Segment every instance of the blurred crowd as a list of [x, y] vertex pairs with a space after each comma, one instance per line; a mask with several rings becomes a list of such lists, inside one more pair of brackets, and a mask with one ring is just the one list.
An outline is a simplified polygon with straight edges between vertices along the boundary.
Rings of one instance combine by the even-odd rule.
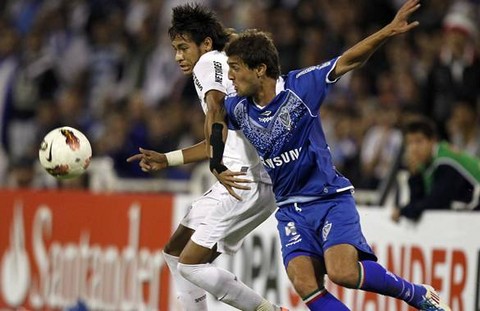
[[[151, 178], [134, 165], [124, 162], [127, 157], [137, 152], [138, 146], [163, 152], [191, 145], [203, 139], [203, 115], [190, 78], [183, 76], [177, 66], [167, 33], [172, 6], [190, 1], [154, 0], [8, 0], [0, 2], [0, 186], [31, 186], [28, 172], [37, 161], [38, 147], [44, 135], [52, 129], [62, 125], [72, 126], [84, 132], [91, 141], [95, 157], [106, 156], [112, 158], [117, 176], [132, 178]], [[342, 78], [333, 89], [321, 111], [326, 132], [337, 168], [360, 188], [375, 189], [389, 174], [402, 149], [401, 123], [411, 115], [422, 114], [434, 120], [440, 131], [441, 138], [474, 155], [480, 156], [480, 126], [478, 109], [480, 104], [480, 43], [479, 24], [480, 6], [479, 1], [425, 0], [415, 19], [421, 23], [414, 31], [391, 42], [375, 54], [365, 67]], [[346, 49], [389, 22], [404, 0], [225, 0], [195, 1], [214, 8], [226, 26], [239, 30], [258, 27], [271, 33], [279, 50], [283, 72], [320, 63], [340, 54]], [[158, 175], [165, 178], [189, 179], [192, 165], [181, 168], [168, 169]]]

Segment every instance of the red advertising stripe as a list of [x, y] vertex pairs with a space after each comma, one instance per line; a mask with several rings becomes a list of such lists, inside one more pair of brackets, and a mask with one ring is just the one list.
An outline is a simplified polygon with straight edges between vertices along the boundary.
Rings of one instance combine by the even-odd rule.
[[145, 308], [152, 310], [168, 310], [168, 278], [161, 252], [171, 233], [172, 223], [172, 195], [96, 194], [77, 191], [25, 191], [0, 191], [0, 309], [20, 307], [45, 310], [61, 309], [75, 302], [79, 296], [89, 305], [104, 310], [115, 310]]

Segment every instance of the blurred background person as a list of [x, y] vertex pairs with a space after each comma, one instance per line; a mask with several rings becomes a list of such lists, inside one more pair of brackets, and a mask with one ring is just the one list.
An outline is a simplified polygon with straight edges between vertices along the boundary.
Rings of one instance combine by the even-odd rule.
[[399, 110], [392, 107], [382, 107], [376, 110], [375, 118], [376, 122], [367, 131], [361, 144], [360, 164], [362, 180], [360, 184], [360, 188], [376, 189], [381, 181], [386, 178], [391, 171], [396, 158], [400, 151], [402, 143], [402, 136], [401, 132], [397, 127], [397, 122]]
[[408, 121], [404, 128], [405, 140], [405, 165], [410, 174], [408, 182], [410, 193], [410, 203], [394, 210], [391, 219], [397, 223], [402, 216], [412, 220], [418, 221], [426, 209], [468, 211], [480, 209], [480, 159], [457, 150], [444, 141], [439, 141], [437, 132], [434, 123], [430, 120], [423, 117], [417, 117]]
[[461, 98], [465, 98], [473, 101], [477, 101], [480, 94], [480, 62], [476, 41], [478, 38], [478, 20], [474, 4], [466, 1], [458, 1], [453, 4], [449, 10], [448, 14], [443, 18], [443, 39], [435, 61], [428, 75], [428, 79], [424, 91], [428, 114], [433, 118], [439, 130], [440, 139], [446, 139], [448, 134], [445, 127], [448, 117], [451, 115], [454, 103]]
[[475, 104], [475, 103], [469, 100], [459, 100], [454, 103], [451, 116], [449, 118], [447, 125], [448, 136], [453, 146], [455, 146], [458, 150], [462, 150], [474, 156], [480, 157], [480, 122], [478, 113], [478, 109]]

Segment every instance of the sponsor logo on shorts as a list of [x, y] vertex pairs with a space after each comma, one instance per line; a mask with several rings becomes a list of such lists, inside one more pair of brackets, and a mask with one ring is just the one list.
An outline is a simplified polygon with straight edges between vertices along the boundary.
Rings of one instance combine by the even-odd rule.
[[285, 232], [286, 236], [295, 235], [297, 235], [297, 230], [294, 222], [289, 222], [285, 228]]
[[302, 241], [302, 239], [300, 235], [295, 235], [297, 236], [293, 236], [288, 242], [285, 246], [288, 247], [292, 245], [296, 244]]
[[290, 246], [298, 243], [302, 241], [301, 235], [298, 233], [294, 222], [289, 222], [285, 227], [285, 233], [287, 237], [290, 236], [292, 236], [291, 237], [286, 245], [285, 243], [285, 247], [289, 247]]

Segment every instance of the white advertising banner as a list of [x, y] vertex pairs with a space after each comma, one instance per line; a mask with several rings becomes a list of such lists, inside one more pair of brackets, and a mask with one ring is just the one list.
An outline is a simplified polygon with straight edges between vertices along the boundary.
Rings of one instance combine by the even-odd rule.
[[[455, 311], [480, 311], [480, 278], [480, 213], [440, 212], [427, 212], [417, 225], [406, 221], [396, 224], [389, 219], [390, 212], [387, 208], [359, 207], [363, 232], [379, 258], [379, 262], [389, 270], [413, 282], [432, 284]], [[244, 282], [266, 298], [296, 311], [308, 310], [293, 290], [284, 271], [276, 229], [276, 219], [271, 217], [247, 237], [241, 250], [233, 257], [222, 255], [217, 259], [216, 264], [234, 273]], [[408, 305], [400, 301], [375, 294], [343, 289], [327, 281], [327, 289], [353, 310], [358, 311], [409, 311]], [[177, 196], [174, 202], [174, 218], [173, 225], [176, 226], [184, 215], [192, 199], [188, 196]], [[209, 297], [210, 310], [235, 310]], [[172, 311], [179, 309], [175, 305], [174, 292], [170, 300]]]

